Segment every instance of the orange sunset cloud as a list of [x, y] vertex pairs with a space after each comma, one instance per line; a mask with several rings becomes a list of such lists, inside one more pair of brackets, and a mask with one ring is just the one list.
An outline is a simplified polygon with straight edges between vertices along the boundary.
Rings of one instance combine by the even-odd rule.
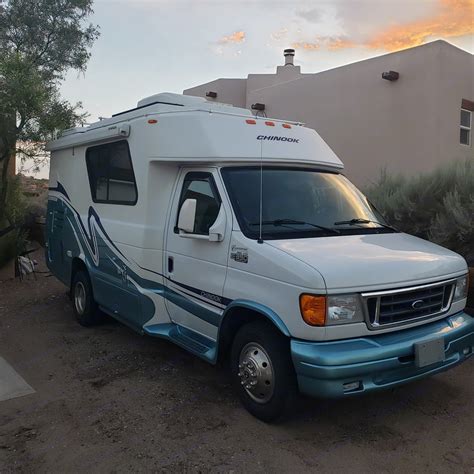
[[355, 41], [345, 37], [317, 37], [312, 41], [297, 42], [292, 45], [297, 49], [303, 49], [309, 51], [316, 51], [323, 49], [334, 51], [358, 46], [365, 48], [390, 51], [394, 51], [416, 46], [423, 44], [431, 39], [442, 38], [458, 37], [474, 33], [474, 0], [439, 0], [439, 9], [430, 16], [420, 20], [392, 25], [368, 38]]
[[330, 50], [335, 50], [357, 46], [355, 43], [345, 38], [341, 38], [337, 37], [333, 38], [329, 37], [317, 37], [314, 42], [297, 42], [292, 45], [296, 49], [303, 49], [311, 51], [315, 51], [319, 50], [323, 48]]
[[445, 38], [462, 36], [474, 33], [474, 0], [440, 0], [441, 6], [441, 11], [431, 17], [405, 24], [396, 25], [377, 35], [366, 42], [364, 46], [374, 49], [384, 49], [389, 51], [393, 51], [420, 45], [424, 43], [431, 38], [436, 37], [441, 37]]
[[231, 34], [232, 35], [222, 37], [219, 41], [219, 43], [223, 44], [236, 43], [241, 43], [245, 41], [245, 39], [246, 35], [244, 31], [237, 31]]

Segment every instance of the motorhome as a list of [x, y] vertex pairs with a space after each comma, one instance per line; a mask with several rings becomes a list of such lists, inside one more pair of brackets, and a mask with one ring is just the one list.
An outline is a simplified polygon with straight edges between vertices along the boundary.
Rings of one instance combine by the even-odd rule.
[[283, 414], [296, 391], [315, 397], [349, 397], [404, 384], [452, 368], [472, 355], [474, 343], [474, 319], [464, 312], [468, 286], [467, 265], [462, 257], [430, 242], [402, 233], [390, 226], [371, 203], [344, 175], [342, 162], [316, 132], [300, 124], [253, 115], [250, 111], [193, 97], [163, 93], [139, 101], [137, 107], [85, 127], [68, 130], [47, 146], [51, 152], [50, 184], [47, 220], [47, 262], [51, 272], [69, 288], [78, 323], [90, 327], [108, 314], [143, 335], [167, 339], [212, 364], [229, 359], [232, 379], [243, 405], [255, 416], [268, 422]]

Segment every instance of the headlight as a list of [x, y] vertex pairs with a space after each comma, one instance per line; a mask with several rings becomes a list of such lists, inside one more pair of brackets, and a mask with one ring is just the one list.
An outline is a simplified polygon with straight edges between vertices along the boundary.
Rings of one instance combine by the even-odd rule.
[[327, 325], [335, 325], [348, 323], [361, 322], [364, 320], [362, 309], [360, 303], [359, 295], [355, 294], [351, 294], [347, 295], [336, 295], [328, 296], [327, 311]]
[[324, 296], [320, 295], [302, 294], [300, 297], [300, 308], [301, 314], [305, 322], [312, 326], [317, 326], [336, 325], [348, 323], [362, 322], [364, 319], [359, 296], [358, 294]]
[[466, 275], [456, 280], [456, 285], [454, 294], [453, 301], [454, 302], [467, 298], [469, 285], [469, 280], [468, 275]]

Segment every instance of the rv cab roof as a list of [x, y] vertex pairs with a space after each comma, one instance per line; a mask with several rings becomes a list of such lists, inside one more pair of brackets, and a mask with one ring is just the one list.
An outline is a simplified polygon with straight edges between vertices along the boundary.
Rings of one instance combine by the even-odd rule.
[[136, 108], [124, 111], [85, 127], [67, 130], [58, 139], [48, 143], [47, 149], [51, 151], [65, 150], [81, 146], [89, 146], [120, 139], [127, 139], [131, 148], [139, 150], [138, 156], [153, 161], [191, 163], [232, 163], [265, 162], [309, 164], [339, 169], [343, 168], [342, 162], [316, 132], [297, 123], [255, 116], [249, 110], [209, 101], [203, 98], [167, 93], [161, 93], [140, 100]]

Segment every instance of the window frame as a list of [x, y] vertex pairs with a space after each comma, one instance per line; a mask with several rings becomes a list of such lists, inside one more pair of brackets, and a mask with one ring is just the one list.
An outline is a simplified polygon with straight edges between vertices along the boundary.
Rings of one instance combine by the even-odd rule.
[[[186, 182], [195, 180], [198, 181], [205, 181], [209, 178], [209, 182], [214, 199], [218, 202], [219, 208], [222, 206], [222, 200], [214, 177], [212, 172], [204, 171], [187, 171], [182, 180], [176, 215], [174, 230], [174, 234], [179, 234], [178, 222], [181, 209], [184, 202], [185, 184]], [[192, 232], [187, 235], [199, 235], [208, 236], [209, 233], [205, 234], [196, 232]]]
[[[329, 233], [319, 229], [305, 230], [300, 232], [284, 233], [276, 233], [268, 232], [263, 237], [264, 240], [281, 240], [300, 239], [330, 237], [333, 238], [350, 235], [365, 235], [387, 233], [394, 233], [394, 231], [381, 227], [358, 227], [354, 226], [354, 228], [341, 229], [341, 234]], [[220, 168], [220, 173], [235, 216], [241, 232], [250, 240], [259, 240], [259, 230], [252, 230], [248, 227], [240, 207], [236, 194], [229, 184], [228, 175], [233, 170], [260, 170], [261, 166], [254, 164], [236, 166], [230, 165]], [[338, 171], [311, 166], [298, 166], [285, 164], [283, 165], [266, 164], [263, 168], [265, 170], [308, 171], [313, 172], [341, 176], [347, 179], [344, 174]], [[365, 195], [364, 196], [369, 204], [377, 213], [381, 214]], [[385, 222], [382, 215], [381, 222]]]
[[[129, 144], [127, 140], [119, 140], [117, 141], [109, 142], [98, 145], [91, 146], [86, 149], [85, 158], [91, 194], [91, 198], [94, 203], [118, 205], [131, 206], [135, 206], [138, 201], [138, 189], [133, 164], [132, 156], [131, 156]], [[127, 148], [128, 156], [133, 177], [133, 181], [135, 192], [135, 201], [111, 200], [97, 199], [96, 196], [97, 192], [94, 193], [93, 186], [93, 182], [91, 174], [91, 169], [89, 155], [91, 151], [100, 148], [108, 147], [119, 144], [122, 144], [125, 143]], [[107, 167], [107, 195], [109, 195], [109, 183], [110, 175], [109, 177], [110, 160], [108, 160]]]
[[[460, 136], [460, 144], [464, 146], [471, 147], [472, 141], [472, 130], [473, 126], [472, 125], [473, 115], [473, 111], [467, 109], [463, 107], [461, 107], [460, 120], [460, 130], [467, 130], [468, 134], [468, 142], [467, 144], [462, 142]], [[466, 112], [469, 114], [470, 120], [470, 126], [468, 127], [462, 125], [461, 120], [461, 116], [462, 112]]]

